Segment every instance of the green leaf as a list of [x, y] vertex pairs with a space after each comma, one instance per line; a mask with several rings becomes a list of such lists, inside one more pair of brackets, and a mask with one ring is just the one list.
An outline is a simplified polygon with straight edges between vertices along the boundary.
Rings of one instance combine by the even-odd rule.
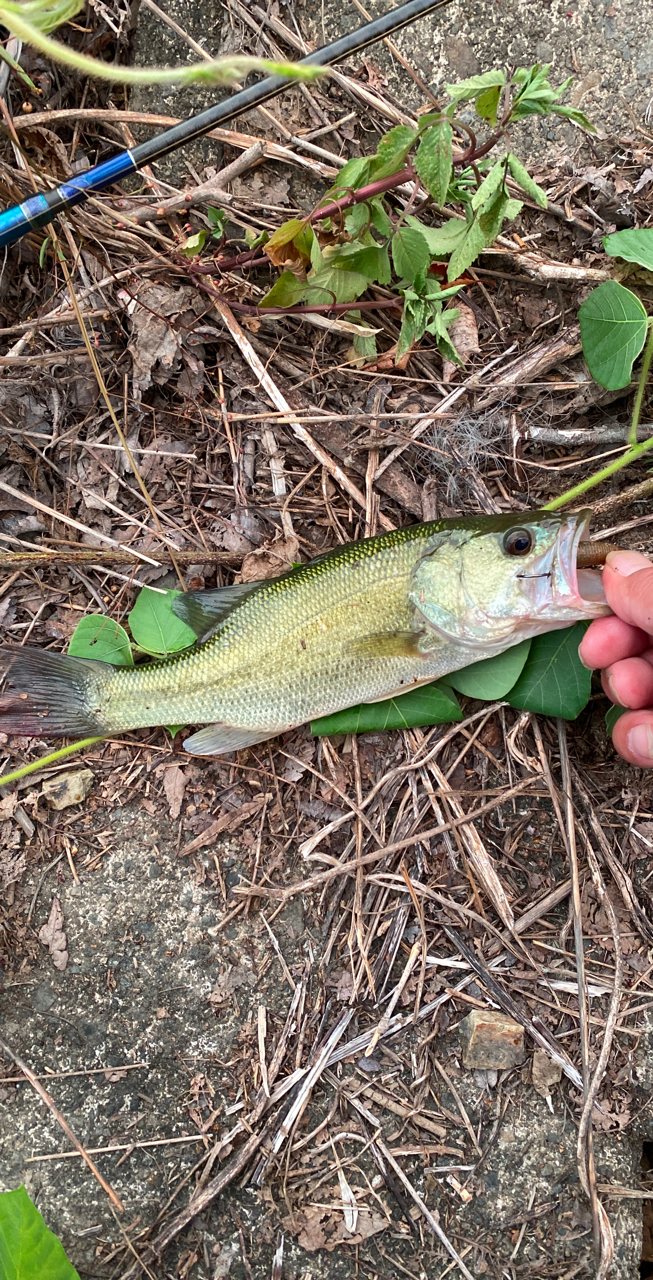
[[375, 158], [374, 179], [381, 178], [401, 169], [404, 164], [406, 157], [418, 135], [418, 130], [404, 125], [398, 125], [383, 136], [378, 144]]
[[171, 603], [181, 593], [173, 589], [164, 593], [144, 587], [140, 592], [129, 615], [129, 623], [132, 635], [137, 644], [147, 652], [159, 656], [166, 656], [193, 645], [197, 639], [195, 633], [172, 612]]
[[435, 682], [385, 701], [369, 704], [363, 704], [311, 721], [312, 736], [324, 736], [339, 733], [360, 733], [428, 726], [462, 720], [462, 712], [455, 696], [448, 686]]
[[375, 281], [381, 284], [389, 284], [392, 278], [388, 253], [386, 246], [374, 243], [366, 244], [355, 243], [338, 246], [337, 251], [324, 260], [330, 264], [348, 271], [357, 271], [366, 276], [369, 282]]
[[497, 85], [489, 88], [479, 95], [475, 103], [475, 109], [478, 115], [494, 127], [497, 123], [497, 115], [499, 103], [501, 95], [501, 86]]
[[471, 202], [472, 209], [478, 210], [487, 205], [499, 187], [503, 185], [506, 172], [506, 162], [502, 156], [493, 166], [473, 196]]
[[415, 281], [416, 277], [427, 270], [430, 260], [429, 246], [421, 230], [411, 226], [402, 226], [397, 231], [392, 240], [392, 254], [394, 267], [398, 276], [411, 281]]
[[606, 251], [610, 256], [620, 257], [653, 272], [653, 229], [644, 229], [634, 230], [628, 229], [603, 237], [603, 244]]
[[43, 268], [47, 253], [48, 248], [51, 243], [51, 236], [46, 236], [40, 247], [39, 256], [39, 267]]
[[530, 198], [541, 207], [546, 209], [548, 205], [546, 194], [540, 186], [535, 182], [519, 159], [511, 152], [508, 156], [508, 166], [512, 177]]
[[447, 272], [447, 279], [452, 280], [457, 279], [471, 264], [486, 245], [486, 240], [482, 229], [477, 218], [472, 223], [468, 225], [464, 239], [460, 241], [452, 253]]
[[445, 204], [452, 171], [452, 128], [448, 121], [442, 120], [437, 124], [431, 126], [422, 136], [415, 160], [416, 171], [431, 196], [441, 205]]
[[259, 307], [278, 306], [284, 307], [296, 305], [302, 298], [306, 290], [306, 280], [301, 281], [290, 271], [284, 271], [272, 287], [259, 303]]
[[119, 666], [134, 666], [129, 636], [120, 624], [108, 617], [101, 615], [89, 615], [80, 620], [70, 640], [67, 652], [70, 656], [86, 658], [92, 658]]
[[352, 270], [346, 270], [328, 265], [328, 259], [319, 269], [311, 271], [305, 283], [303, 296], [304, 300], [316, 305], [332, 302], [343, 303], [354, 301], [368, 288], [369, 280], [367, 276]]
[[478, 214], [478, 222], [484, 236], [486, 246], [490, 246], [499, 234], [506, 218], [515, 218], [523, 206], [520, 201], [513, 200], [501, 189], [496, 194], [493, 200], [488, 203]]
[[186, 726], [183, 725], [167, 725], [163, 727], [165, 727], [170, 734], [173, 740], [177, 736], [175, 735]]
[[439, 227], [430, 227], [423, 225], [413, 216], [409, 214], [407, 221], [410, 226], [418, 229], [425, 239], [431, 255], [437, 257], [446, 256], [452, 253], [466, 235], [468, 227], [464, 220], [452, 218]]
[[511, 706], [536, 713], [574, 720], [590, 699], [591, 673], [582, 665], [578, 656], [578, 647], [586, 629], [586, 623], [576, 623], [572, 628], [549, 632], [534, 639], [525, 667], [507, 699]]
[[267, 242], [266, 249], [272, 249], [273, 251], [290, 243], [295, 239], [304, 228], [304, 221], [296, 218], [287, 221], [274, 231]]
[[456, 364], [463, 365], [459, 355], [448, 334], [448, 328], [461, 316], [458, 308], [450, 308], [444, 311], [439, 303], [435, 303], [432, 308], [433, 312], [431, 318], [426, 326], [426, 331], [434, 335], [441, 355]]
[[494, 657], [480, 661], [450, 674], [447, 679], [453, 688], [467, 696], [492, 701], [504, 698], [511, 690], [520, 676], [528, 658], [531, 646], [531, 640], [525, 640]]
[[371, 178], [371, 171], [375, 164], [375, 157], [353, 157], [340, 170], [337, 181], [324, 198], [323, 204], [330, 203], [344, 194], [348, 188], [354, 189], [368, 184]]
[[607, 281], [594, 290], [582, 305], [579, 311], [581, 338], [584, 356], [591, 374], [599, 384], [609, 389], [619, 389], [629, 384], [633, 364], [645, 344], [647, 328], [646, 312], [640, 300], [631, 291], [614, 281]]
[[47, 1227], [41, 1215], [31, 1201], [23, 1185], [15, 1190], [0, 1194], [0, 1275], [3, 1280], [79, 1280], [78, 1273], [66, 1257], [63, 1247], [57, 1238]]
[[179, 252], [184, 256], [191, 258], [198, 255], [203, 248], [208, 234], [206, 230], [203, 229], [188, 237], [184, 243], [179, 248]]
[[369, 359], [373, 359], [377, 354], [377, 350], [376, 335], [370, 331], [368, 332], [364, 326], [361, 326], [360, 332], [353, 337], [353, 347], [356, 355]]
[[407, 292], [405, 296], [405, 302], [401, 328], [397, 344], [397, 349], [395, 361], [397, 363], [423, 335], [429, 315], [429, 308], [423, 300]]
[[617, 722], [626, 711], [627, 708], [616, 705], [610, 707], [605, 716], [605, 721], [608, 733], [612, 735]]
[[553, 110], [553, 114], [566, 118], [576, 125], [583, 128], [592, 133], [596, 133], [596, 128], [584, 113], [578, 109], [566, 106], [556, 105]]
[[505, 83], [505, 73], [501, 70], [493, 70], [454, 84], [446, 84], [446, 89], [450, 98], [457, 102], [472, 99], [482, 94], [484, 90], [494, 87], [502, 87]]

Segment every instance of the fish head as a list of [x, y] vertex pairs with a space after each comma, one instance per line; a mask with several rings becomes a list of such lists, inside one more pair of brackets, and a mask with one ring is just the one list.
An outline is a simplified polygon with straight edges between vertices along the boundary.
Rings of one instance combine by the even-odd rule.
[[602, 590], [600, 570], [580, 568], [578, 564], [599, 563], [599, 557], [578, 549], [593, 547], [587, 540], [591, 511], [586, 510], [570, 515], [546, 511], [452, 520], [444, 538], [444, 527], [434, 537], [432, 548], [416, 565], [409, 598], [423, 620], [442, 637], [472, 648], [501, 650], [525, 638], [611, 613]]

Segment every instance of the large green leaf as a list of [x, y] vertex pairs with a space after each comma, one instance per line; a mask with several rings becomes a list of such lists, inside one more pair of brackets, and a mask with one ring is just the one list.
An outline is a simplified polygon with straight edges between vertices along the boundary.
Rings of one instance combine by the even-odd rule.
[[441, 205], [445, 204], [452, 171], [452, 128], [449, 122], [443, 119], [438, 123], [428, 128], [422, 136], [415, 160], [415, 167], [421, 180], [431, 196]]
[[513, 707], [537, 713], [574, 720], [589, 700], [591, 685], [591, 673], [582, 664], [578, 656], [578, 647], [586, 629], [586, 623], [576, 623], [572, 628], [549, 632], [534, 639], [525, 667], [507, 699]]
[[450, 688], [439, 683], [432, 683], [407, 693], [381, 702], [360, 705], [311, 721], [312, 736], [324, 736], [339, 733], [359, 733], [428, 726], [462, 720], [462, 712], [456, 699]]
[[635, 263], [653, 272], [653, 229], [627, 229], [603, 237], [603, 245], [608, 255], [620, 257], [627, 261]]
[[63, 1247], [57, 1238], [47, 1227], [41, 1215], [31, 1201], [23, 1185], [15, 1190], [0, 1194], [0, 1280], [79, 1280], [78, 1274], [66, 1257]]
[[452, 253], [464, 238], [467, 233], [467, 223], [461, 219], [450, 219], [439, 227], [430, 227], [423, 225], [410, 214], [407, 218], [408, 224], [418, 229], [426, 241], [431, 255], [436, 257], [447, 256]]
[[409, 126], [403, 125], [397, 125], [380, 139], [375, 156], [374, 173], [374, 179], [381, 178], [401, 170], [410, 149], [418, 135], [418, 131]]
[[458, 242], [451, 256], [447, 273], [448, 280], [455, 280], [467, 269], [486, 245], [486, 238], [477, 218], [476, 218], [467, 228], [465, 237]]
[[521, 674], [529, 655], [531, 644], [530, 638], [508, 649], [499, 655], [470, 665], [450, 674], [447, 678], [448, 683], [459, 692], [467, 696], [492, 701], [503, 698], [510, 692]]
[[542, 208], [546, 209], [548, 204], [546, 194], [540, 186], [535, 182], [517, 156], [511, 153], [508, 156], [508, 164], [512, 178], [532, 200]]
[[97, 659], [118, 666], [134, 666], [129, 637], [121, 625], [109, 617], [101, 615], [89, 615], [80, 620], [69, 642], [68, 651], [69, 656]]
[[614, 281], [607, 281], [592, 292], [579, 309], [579, 318], [583, 351], [590, 373], [599, 384], [609, 389], [619, 389], [628, 385], [634, 361], [640, 353], [645, 343], [647, 328], [646, 312], [641, 302], [631, 291]]
[[301, 299], [306, 290], [306, 280], [299, 280], [290, 270], [284, 271], [268, 292], [260, 301], [258, 305], [262, 307], [278, 306], [283, 307], [296, 305]]
[[173, 600], [182, 593], [173, 590], [162, 592], [144, 587], [139, 594], [129, 615], [129, 623], [132, 635], [137, 644], [146, 651], [155, 655], [166, 656], [193, 645], [197, 639], [195, 633], [172, 612], [171, 605]]
[[503, 86], [505, 82], [505, 73], [500, 70], [493, 70], [470, 78], [454, 84], [446, 84], [446, 89], [449, 97], [455, 101], [462, 101], [477, 97], [486, 89], [498, 86]]

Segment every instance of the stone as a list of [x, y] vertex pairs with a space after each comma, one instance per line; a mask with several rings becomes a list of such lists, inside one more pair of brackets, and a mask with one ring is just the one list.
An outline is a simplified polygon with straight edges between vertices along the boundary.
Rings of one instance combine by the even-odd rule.
[[42, 795], [50, 807], [56, 810], [62, 810], [70, 806], [81, 803], [89, 792], [94, 780], [94, 773], [89, 769], [83, 769], [72, 773], [63, 773], [53, 778], [44, 780], [42, 787]]
[[524, 1032], [522, 1027], [502, 1013], [490, 1010], [473, 1010], [463, 1021], [460, 1026], [460, 1033], [463, 1046], [463, 1061], [466, 1068], [478, 1070], [504, 1070], [520, 1065], [524, 1059]]

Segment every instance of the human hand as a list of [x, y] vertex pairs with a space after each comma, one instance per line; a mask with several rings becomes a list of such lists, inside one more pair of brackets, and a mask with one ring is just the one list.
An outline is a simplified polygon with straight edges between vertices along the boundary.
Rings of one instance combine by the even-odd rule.
[[606, 598], [615, 615], [593, 621], [587, 631], [579, 648], [579, 655], [584, 665], [590, 669], [601, 668], [602, 688], [614, 704], [629, 708], [618, 720], [613, 731], [613, 742], [618, 753], [631, 764], [641, 767], [653, 767], [653, 562], [637, 551], [617, 551], [609, 554], [603, 572], [603, 585]]

